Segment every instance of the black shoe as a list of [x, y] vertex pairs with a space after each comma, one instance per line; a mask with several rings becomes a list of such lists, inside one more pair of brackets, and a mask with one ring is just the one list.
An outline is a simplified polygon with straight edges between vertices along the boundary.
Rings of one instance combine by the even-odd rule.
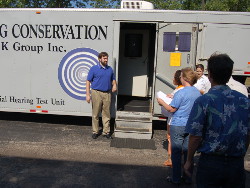
[[94, 133], [93, 135], [92, 133], [92, 138], [95, 139], [99, 138], [98, 137], [98, 134]]
[[173, 181], [171, 177], [167, 177], [167, 181], [172, 184], [178, 186], [180, 186], [180, 182], [173, 182]]
[[192, 184], [192, 179], [187, 177], [181, 177], [181, 181], [185, 183], [183, 184], [190, 185]]
[[102, 136], [108, 139], [113, 139], [111, 135], [112, 134], [107, 134], [105, 135]]

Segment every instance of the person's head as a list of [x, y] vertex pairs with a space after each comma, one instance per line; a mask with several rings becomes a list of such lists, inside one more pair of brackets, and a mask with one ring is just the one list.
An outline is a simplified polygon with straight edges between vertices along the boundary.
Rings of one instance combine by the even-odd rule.
[[211, 84], [216, 85], [225, 85], [229, 80], [232, 74], [233, 69], [233, 65], [234, 63], [230, 57], [226, 54], [212, 54], [208, 61], [207, 67], [209, 80], [210, 80]]
[[187, 83], [191, 86], [192, 86], [196, 83], [198, 78], [197, 75], [194, 70], [193, 70], [189, 67], [185, 67], [187, 68], [183, 68], [181, 71], [181, 79], [182, 85], [186, 86], [187, 84]]
[[175, 85], [179, 85], [177, 86], [182, 85], [180, 78], [181, 74], [181, 70], [177, 70], [174, 75], [173, 84]]
[[199, 79], [203, 74], [204, 72], [204, 66], [201, 64], [197, 64], [196, 67], [196, 72]]
[[104, 52], [100, 52], [102, 53], [99, 53], [98, 58], [99, 62], [104, 66], [106, 66], [108, 62], [108, 53]]

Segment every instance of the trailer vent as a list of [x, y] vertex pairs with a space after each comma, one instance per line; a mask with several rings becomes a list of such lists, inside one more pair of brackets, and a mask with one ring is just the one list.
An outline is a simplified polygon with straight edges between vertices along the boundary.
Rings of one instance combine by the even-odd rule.
[[121, 9], [154, 9], [154, 7], [152, 3], [144, 1], [137, 1], [127, 0], [123, 0], [121, 3]]

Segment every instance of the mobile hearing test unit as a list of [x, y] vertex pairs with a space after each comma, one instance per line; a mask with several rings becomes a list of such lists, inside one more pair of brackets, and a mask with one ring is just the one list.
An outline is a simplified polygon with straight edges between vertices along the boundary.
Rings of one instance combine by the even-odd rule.
[[250, 13], [234, 12], [179, 11], [175, 10], [154, 10], [152, 4], [144, 1], [121, 1], [121, 9], [0, 9], [0, 78], [1, 82], [0, 97], [0, 111], [13, 112], [40, 113], [82, 116], [91, 116], [91, 104], [86, 103], [86, 78], [90, 67], [98, 63], [98, 52], [107, 51], [109, 55], [109, 64], [115, 71], [118, 84], [118, 92], [112, 96], [112, 115], [116, 118], [115, 136], [135, 138], [150, 139], [152, 135], [152, 120], [162, 114], [156, 99], [156, 92], [160, 90], [169, 94], [175, 87], [172, 82], [175, 71], [184, 67], [195, 67], [196, 62], [206, 65], [207, 58], [216, 51], [229, 54], [234, 61], [234, 75], [244, 81], [250, 74], [250, 55], [249, 51], [250, 37]]

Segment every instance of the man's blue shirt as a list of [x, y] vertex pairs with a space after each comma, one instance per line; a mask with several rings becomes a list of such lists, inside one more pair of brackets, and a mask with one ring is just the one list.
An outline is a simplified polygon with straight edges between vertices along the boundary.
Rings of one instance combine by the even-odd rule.
[[246, 147], [247, 135], [250, 130], [250, 102], [248, 98], [242, 94], [236, 91], [232, 90], [226, 85], [221, 85], [219, 86], [215, 86], [210, 89], [208, 93], [198, 98], [195, 102], [189, 117], [186, 128], [186, 131], [192, 135], [197, 136], [202, 136], [202, 143], [198, 150], [198, 151], [209, 154], [213, 154], [233, 156], [244, 156], [246, 152]]
[[186, 126], [187, 121], [192, 107], [195, 100], [200, 96], [201, 96], [200, 92], [195, 87], [191, 86], [188, 86], [176, 92], [174, 96], [172, 102], [171, 100], [170, 106], [177, 108], [177, 111], [173, 113], [172, 119], [171, 121], [171, 125], [176, 126]]
[[112, 89], [112, 81], [115, 80], [115, 76], [112, 68], [109, 66], [102, 67], [100, 64], [96, 65], [91, 67], [87, 77], [87, 80], [91, 82], [91, 88], [97, 90], [106, 92]]

